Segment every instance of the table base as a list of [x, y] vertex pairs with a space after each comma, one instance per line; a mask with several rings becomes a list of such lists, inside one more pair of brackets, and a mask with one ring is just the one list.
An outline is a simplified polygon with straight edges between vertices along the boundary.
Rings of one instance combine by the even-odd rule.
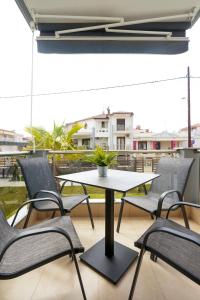
[[81, 261], [83, 262], [100, 274], [108, 280], [115, 284], [120, 280], [123, 275], [128, 269], [131, 264], [135, 261], [139, 253], [117, 242], [114, 242], [114, 256], [110, 257], [105, 256], [105, 240], [104, 238], [98, 242], [92, 247], [80, 256]]

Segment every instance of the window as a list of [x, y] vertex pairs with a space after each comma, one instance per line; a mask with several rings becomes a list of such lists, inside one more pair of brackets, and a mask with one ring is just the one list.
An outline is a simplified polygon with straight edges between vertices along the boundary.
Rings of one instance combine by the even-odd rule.
[[143, 141], [139, 141], [138, 144], [138, 150], [147, 150], [147, 142]]
[[74, 146], [78, 146], [78, 139], [73, 139]]
[[117, 137], [117, 150], [125, 150], [125, 137]]
[[155, 147], [156, 150], [160, 150], [161, 148], [161, 144], [158, 140], [158, 142], [156, 142]]
[[161, 145], [160, 141], [153, 141], [152, 143], [154, 151], [155, 150], [160, 150], [161, 149]]
[[82, 147], [83, 145], [86, 149], [90, 149], [90, 139], [82, 139]]
[[117, 119], [117, 131], [125, 131], [125, 119]]
[[102, 121], [101, 124], [101, 128], [105, 128], [105, 121]]

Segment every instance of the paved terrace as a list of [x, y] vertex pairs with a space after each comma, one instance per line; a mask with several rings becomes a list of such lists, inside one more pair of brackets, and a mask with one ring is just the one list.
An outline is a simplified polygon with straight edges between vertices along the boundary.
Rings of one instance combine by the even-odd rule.
[[[70, 258], [65, 257], [58, 260], [15, 279], [4, 281], [0, 281], [0, 300], [62, 300], [66, 299], [71, 300], [77, 300], [82, 299], [80, 288], [74, 266]], [[168, 300], [195, 300], [200, 299], [200, 287], [159, 259], [157, 263], [151, 261], [147, 252], [144, 259], [135, 294], [134, 300]], [[117, 285], [113, 285], [79, 261], [80, 268], [88, 300], [117, 300], [128, 299], [129, 292], [136, 264], [133, 264], [125, 275]], [[134, 248], [134, 242], [145, 230], [152, 222], [149, 217], [145, 218], [124, 218], [122, 224], [121, 229], [119, 234], [115, 233], [115, 239], [120, 242], [129, 247]], [[72, 218], [81, 241], [85, 247], [87, 249], [104, 236], [104, 218], [95, 218], [95, 231], [92, 230], [88, 218]], [[200, 225], [192, 221], [190, 224], [194, 230], [200, 232]], [[181, 220], [176, 218], [177, 222], [181, 222]]]

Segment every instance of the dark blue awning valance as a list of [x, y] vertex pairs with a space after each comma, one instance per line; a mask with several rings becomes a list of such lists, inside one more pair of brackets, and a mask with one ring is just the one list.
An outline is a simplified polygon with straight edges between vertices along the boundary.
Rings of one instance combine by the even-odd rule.
[[166, 23], [162, 22], [163, 23], [153, 23], [130, 26], [123, 27], [123, 30], [160, 31], [172, 32], [172, 39], [167, 39], [166, 37], [160, 38], [153, 38], [154, 35], [136, 34], [132, 34], [122, 33], [124, 34], [106, 32], [102, 29], [85, 32], [72, 33], [63, 35], [60, 39], [55, 39], [55, 32], [61, 30], [65, 30], [90, 26], [97, 26], [100, 25], [96, 23], [84, 24], [47, 24], [45, 23], [37, 25], [40, 32], [40, 37], [37, 41], [38, 47], [38, 51], [42, 53], [61, 53], [59, 54], [72, 53], [135, 53], [158, 54], [176, 54], [186, 52], [188, 49], [188, 40], [184, 39], [185, 35], [185, 30], [190, 27], [190, 22], [179, 22], [178, 24], [175, 22]]
[[129, 54], [133, 53], [138, 54], [179, 54], [188, 51], [188, 42], [186, 41], [169, 42], [157, 41], [152, 42], [150, 41], [115, 41], [90, 41], [92, 40], [86, 41], [65, 41], [61, 40], [57, 41], [53, 40], [38, 40], [37, 43], [38, 52], [43, 53], [66, 54], [85, 54], [94, 53], [101, 54], [106, 53], [121, 54], [125, 53]]

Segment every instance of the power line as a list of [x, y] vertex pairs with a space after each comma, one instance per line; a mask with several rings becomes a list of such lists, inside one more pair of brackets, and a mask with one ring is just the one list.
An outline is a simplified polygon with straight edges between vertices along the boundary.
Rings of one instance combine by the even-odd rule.
[[[182, 77], [178, 77], [163, 79], [151, 81], [142, 82], [127, 84], [111, 86], [95, 88], [85, 89], [75, 90], [67, 91], [53, 92], [45, 93], [33, 94], [33, 97], [46, 96], [54, 95], [69, 94], [77, 93], [88, 92], [104, 90], [112, 89], [129, 87], [143, 85], [161, 83], [159, 82], [164, 82], [178, 80], [187, 78], [184, 76], [180, 76]], [[0, 99], [7, 99], [26, 98], [32, 96], [28, 94], [27, 95], [23, 95], [5, 96], [0, 96]], [[197, 77], [192, 76], [189, 78], [200, 79], [200, 76], [195, 76]]]

